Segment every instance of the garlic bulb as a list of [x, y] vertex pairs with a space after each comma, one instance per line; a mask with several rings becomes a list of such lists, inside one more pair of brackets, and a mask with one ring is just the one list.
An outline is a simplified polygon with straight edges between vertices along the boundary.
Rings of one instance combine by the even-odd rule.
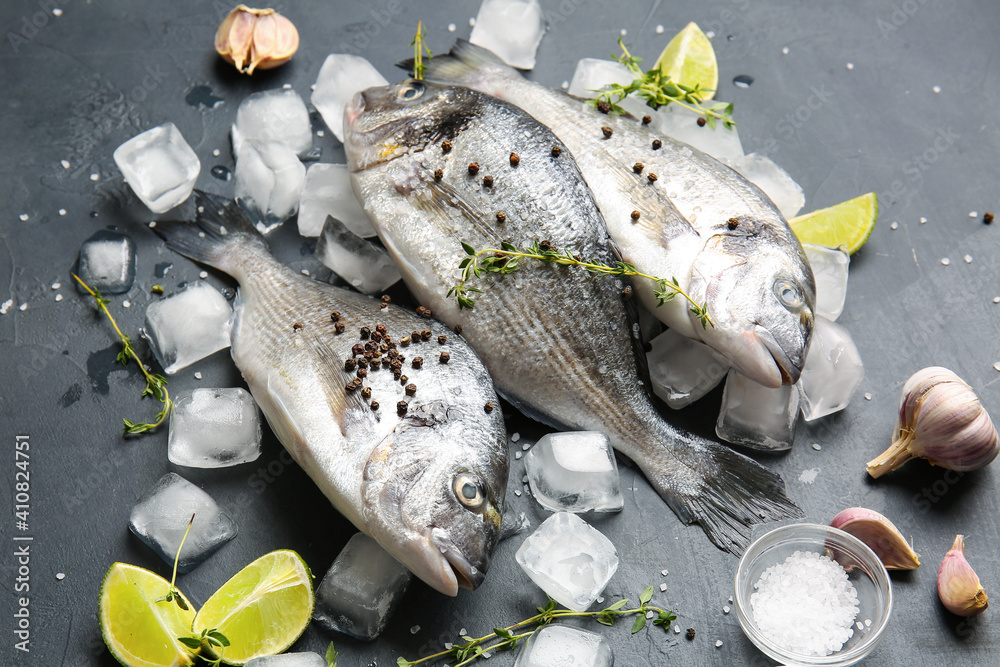
[[876, 478], [902, 465], [911, 458], [920, 457], [926, 459], [932, 464], [958, 471], [968, 471], [982, 468], [994, 460], [998, 453], [998, 435], [990, 417], [969, 385], [948, 369], [930, 366], [917, 372], [904, 384], [892, 444], [885, 452], [867, 464], [869, 474]]
[[836, 515], [830, 523], [831, 526], [852, 534], [873, 550], [888, 570], [912, 570], [920, 567], [919, 554], [915, 553], [900, 532], [891, 521], [879, 513], [865, 508], [853, 507], [844, 510]]
[[217, 32], [215, 39], [215, 50], [226, 60], [235, 65], [237, 69], [251, 75], [255, 69], [268, 69], [276, 67], [290, 60], [299, 47], [299, 36], [296, 28], [288, 19], [271, 9], [255, 9], [240, 4], [224, 19]]
[[953, 545], [942, 561], [938, 575], [938, 594], [943, 605], [954, 614], [962, 616], [973, 616], [983, 612], [988, 606], [988, 599], [978, 577], [965, 558], [963, 535], [956, 535]]

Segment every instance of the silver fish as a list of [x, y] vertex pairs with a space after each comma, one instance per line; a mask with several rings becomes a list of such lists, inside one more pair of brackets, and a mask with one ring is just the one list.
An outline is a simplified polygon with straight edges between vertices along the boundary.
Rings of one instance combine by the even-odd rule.
[[673, 330], [705, 343], [727, 358], [734, 368], [761, 385], [772, 387], [797, 382], [806, 355], [814, 321], [815, 281], [802, 247], [777, 208], [759, 188], [724, 164], [690, 146], [654, 132], [629, 117], [605, 115], [583, 101], [529, 80], [485, 49], [459, 39], [450, 54], [427, 60], [426, 78], [468, 86], [519, 106], [551, 129], [574, 154], [624, 258], [644, 273], [665, 278], [677, 277], [681, 286], [698, 304], [705, 304], [715, 326], [704, 327], [684, 299], [677, 298], [657, 308], [653, 281], [638, 279], [635, 284], [642, 303]]
[[641, 381], [637, 337], [632, 335], [635, 319], [623, 294], [624, 283], [575, 268], [525, 261], [518, 271], [505, 275], [487, 274], [474, 310], [462, 309], [446, 293], [458, 280], [464, 242], [478, 248], [498, 247], [504, 238], [520, 247], [542, 239], [589, 259], [614, 262], [615, 254], [600, 214], [569, 151], [552, 151], [561, 142], [545, 127], [518, 108], [472, 90], [408, 80], [395, 86], [369, 89], [357, 95], [345, 110], [346, 152], [356, 193], [411, 290], [441, 321], [458, 326], [489, 369], [497, 389], [525, 413], [556, 428], [604, 431], [618, 450], [636, 462], [659, 493], [684, 522], [699, 522], [715, 545], [736, 554], [748, 545], [750, 524], [797, 515], [799, 510], [785, 495], [781, 478], [752, 460], [712, 442], [680, 432], [660, 417]]
[[[232, 356], [277, 438], [340, 512], [425, 582], [445, 594], [455, 596], [460, 586], [472, 589], [482, 582], [498, 537], [508, 472], [506, 433], [500, 412], [486, 406], [497, 401], [488, 373], [471, 348], [444, 326], [392, 305], [382, 308], [379, 301], [306, 278], [278, 262], [236, 204], [198, 192], [199, 223], [157, 223], [155, 230], [175, 251], [230, 274], [240, 283], [232, 333]], [[415, 331], [431, 330], [430, 341], [403, 342]], [[391, 363], [396, 358], [408, 381], [402, 382]], [[369, 360], [356, 346], [377, 348], [380, 356], [368, 349]], [[363, 387], [345, 388], [364, 374]], [[451, 354], [447, 364], [437, 361], [444, 350]], [[427, 359], [421, 368], [413, 368], [417, 356]], [[408, 382], [417, 386], [412, 396], [403, 388]]]

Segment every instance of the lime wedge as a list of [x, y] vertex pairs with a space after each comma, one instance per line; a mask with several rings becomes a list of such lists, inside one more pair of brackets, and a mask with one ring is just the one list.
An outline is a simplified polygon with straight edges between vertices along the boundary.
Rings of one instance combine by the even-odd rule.
[[848, 253], [852, 254], [862, 247], [869, 238], [876, 223], [878, 215], [878, 206], [876, 194], [872, 192], [827, 208], [820, 209], [793, 219], [788, 222], [800, 242], [836, 248], [843, 246]]
[[702, 100], [709, 100], [713, 98], [718, 86], [718, 66], [714, 49], [709, 39], [696, 24], [692, 21], [669, 42], [655, 63], [654, 68], [659, 68], [662, 73], [669, 75], [672, 81], [690, 86], [701, 85], [703, 91]]
[[315, 602], [311, 573], [304, 561], [295, 551], [279, 550], [268, 553], [249, 564], [218, 589], [205, 603], [193, 621], [194, 634], [213, 629], [219, 631], [231, 642], [222, 652], [222, 661], [231, 665], [241, 665], [254, 658], [283, 652], [297, 640], [309, 623]]
[[180, 596], [188, 608], [184, 610], [174, 601], [158, 601], [166, 595], [170, 588], [169, 582], [151, 571], [128, 564], [115, 562], [105, 575], [100, 591], [99, 622], [104, 640], [112, 655], [125, 667], [145, 667], [188, 666], [195, 662], [190, 650], [178, 641], [178, 637], [191, 635], [191, 624], [197, 612], [184, 596]]

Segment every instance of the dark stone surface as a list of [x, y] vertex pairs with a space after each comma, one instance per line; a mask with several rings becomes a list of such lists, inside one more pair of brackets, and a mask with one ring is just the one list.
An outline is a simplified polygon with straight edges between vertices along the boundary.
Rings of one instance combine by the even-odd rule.
[[[997, 209], [999, 7], [992, 0], [840, 3], [735, 0], [601, 3], [596, 0], [544, 0], [552, 21], [532, 77], [553, 87], [570, 78], [579, 57], [607, 57], [623, 27], [635, 53], [654, 59], [668, 38], [691, 20], [714, 32], [722, 79], [720, 98], [733, 101], [746, 150], [765, 151], [804, 186], [809, 211], [873, 190], [881, 194], [881, 221], [867, 246], [853, 258], [848, 304], [840, 320], [853, 334], [868, 369], [856, 402], [838, 415], [799, 428], [795, 449], [764, 461], [780, 472], [810, 521], [826, 522], [841, 508], [860, 505], [883, 511], [912, 539], [925, 564], [913, 574], [894, 576], [896, 611], [888, 634], [866, 664], [889, 665], [998, 664], [1000, 637], [993, 611], [967, 622], [942, 611], [935, 594], [936, 568], [956, 532], [966, 533], [968, 555], [990, 593], [997, 590], [1000, 555], [996, 467], [956, 477], [917, 461], [877, 482], [866, 479], [863, 463], [888, 445], [901, 383], [916, 369], [933, 364], [951, 367], [978, 390], [986, 407], [1000, 414], [1000, 305], [1000, 230], [968, 215]], [[0, 487], [6, 518], [0, 521], [0, 664], [111, 665], [95, 620], [103, 572], [117, 559], [169, 574], [169, 568], [126, 530], [130, 506], [171, 467], [166, 459], [166, 432], [126, 441], [119, 434], [120, 418], [150, 419], [156, 405], [141, 399], [138, 373], [114, 365], [115, 339], [107, 322], [72, 287], [69, 274], [82, 241], [103, 228], [128, 233], [138, 246], [137, 281], [129, 294], [113, 298], [111, 308], [126, 332], [137, 333], [154, 283], [173, 291], [203, 269], [169, 252], [141, 223], [152, 218], [126, 187], [111, 158], [113, 148], [140, 131], [172, 120], [202, 159], [199, 187], [230, 195], [232, 185], [211, 177], [212, 166], [232, 167], [227, 131], [239, 102], [248, 93], [289, 83], [305, 98], [327, 53], [357, 51], [394, 79], [393, 63], [407, 56], [416, 21], [424, 19], [431, 48], [445, 51], [455, 36], [467, 36], [478, 2], [297, 2], [278, 5], [301, 29], [302, 49], [288, 66], [247, 78], [222, 62], [211, 49], [214, 31], [229, 5], [204, 2], [65, 1], [60, 18], [48, 12], [56, 0], [6, 1], [0, 7], [0, 86], [4, 116], [0, 134], [0, 275], [7, 281], [0, 298], [14, 303], [0, 319], [0, 420], [3, 448]], [[745, 639], [734, 614], [724, 615], [737, 560], [713, 548], [697, 527], [683, 527], [639, 474], [624, 466], [625, 510], [593, 522], [616, 543], [623, 560], [604, 597], [635, 596], [647, 583], [668, 583], [655, 600], [678, 612], [680, 628], [695, 627], [697, 638], [605, 627], [620, 665], [773, 665]], [[353, 531], [267, 433], [260, 461], [222, 471], [175, 470], [211, 493], [238, 520], [240, 535], [178, 584], [197, 605], [252, 558], [276, 548], [295, 548], [321, 576]], [[416, 583], [383, 638], [370, 645], [334, 636], [343, 665], [392, 665], [400, 654], [413, 658], [456, 638], [461, 627], [476, 635], [529, 615], [542, 596], [514, 563], [519, 535], [499, 545], [492, 571], [481, 589], [450, 600]], [[240, 375], [224, 351], [171, 378], [171, 389], [241, 385]], [[15, 440], [30, 436], [30, 527], [19, 532], [13, 519]], [[278, 255], [293, 266], [328, 277], [290, 224], [275, 235]], [[696, 431], [711, 434], [719, 398], [718, 391], [676, 417]], [[13, 534], [30, 537], [30, 593], [17, 593]], [[30, 597], [30, 654], [14, 650], [14, 614], [21, 596]], [[323, 652], [331, 637], [311, 627], [295, 648]], [[343, 161], [342, 149], [329, 131], [318, 141], [324, 161]], [[526, 512], [535, 527], [544, 516], [526, 496], [512, 498], [512, 512]], [[544, 431], [522, 417], [510, 415], [510, 430], [532, 439]], [[741, 73], [755, 79], [746, 90], [730, 84]], [[523, 463], [512, 462], [513, 489], [523, 473]], [[231, 287], [228, 278], [212, 273], [209, 283]], [[146, 343], [134, 335], [140, 354], [151, 360]], [[488, 664], [511, 665], [514, 657], [505, 654]], [[800, 473], [815, 469], [815, 482], [802, 483]]]

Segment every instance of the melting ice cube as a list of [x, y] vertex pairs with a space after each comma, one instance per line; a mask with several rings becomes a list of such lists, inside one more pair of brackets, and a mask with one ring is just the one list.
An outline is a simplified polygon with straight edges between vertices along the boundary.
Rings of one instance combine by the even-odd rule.
[[623, 500], [616, 460], [609, 440], [604, 434], [596, 432], [547, 433], [525, 454], [525, 467], [532, 493], [542, 506], [554, 511], [581, 512], [591, 511], [616, 512], [623, 508]]
[[401, 276], [394, 262], [387, 252], [378, 246], [356, 235], [338, 220], [328, 216], [316, 248], [316, 255], [324, 264], [361, 292], [368, 294], [382, 293], [390, 286], [400, 280]]
[[412, 577], [410, 572], [367, 535], [359, 533], [354, 535], [340, 553], [316, 590], [316, 604], [312, 618], [326, 629], [344, 633], [365, 641], [374, 640], [384, 629], [391, 615], [399, 604]]
[[701, 398], [721, 382], [729, 370], [728, 363], [705, 345], [684, 336], [672, 330], [667, 330], [651, 341], [651, 350], [646, 354], [654, 393], [674, 409], [679, 409]]
[[[97, 232], [84, 242], [80, 250], [76, 273], [88, 286], [105, 294], [120, 294], [128, 292], [134, 281], [136, 270], [135, 244], [130, 238], [122, 234], [106, 230], [102, 230]], [[77, 283], [78, 292], [85, 293], [84, 288]]]
[[343, 116], [345, 107], [355, 94], [368, 88], [388, 85], [388, 81], [365, 59], [359, 56], [344, 54], [331, 54], [325, 60], [320, 70], [311, 99], [312, 103], [321, 114], [325, 123], [340, 141], [344, 142]]
[[545, 32], [545, 20], [538, 0], [483, 0], [470, 37], [470, 42], [488, 49], [505, 61], [510, 66], [521, 69], [531, 69], [535, 66], [536, 52]]
[[294, 151], [284, 144], [276, 142], [259, 142], [244, 140], [241, 145], [235, 168], [235, 192], [237, 197], [257, 221], [262, 231], [268, 231], [294, 214], [298, 207], [305, 180], [306, 169], [297, 157]]
[[357, 199], [351, 185], [349, 172], [346, 165], [316, 163], [308, 168], [300, 202], [298, 218], [298, 229], [301, 236], [314, 237], [321, 235], [327, 216], [332, 216], [342, 222], [346, 227], [359, 236], [367, 238], [376, 236], [375, 230]]
[[675, 104], [660, 107], [653, 115], [653, 128], [660, 133], [687, 144], [721, 161], [740, 161], [744, 155], [737, 127], [728, 130], [719, 123], [714, 129], [708, 126], [699, 126], [697, 122], [701, 115]]
[[612, 667], [615, 661], [609, 644], [601, 634], [557, 624], [546, 626], [534, 634], [523, 646], [513, 667]]
[[197, 388], [179, 392], [175, 397], [169, 424], [168, 455], [170, 462], [176, 465], [203, 468], [215, 468], [231, 466], [255, 460], [259, 457], [262, 432], [258, 408], [252, 396], [243, 388]]
[[284, 144], [298, 155], [304, 155], [312, 148], [312, 132], [308, 111], [301, 97], [293, 90], [277, 89], [250, 94], [239, 106], [233, 131], [234, 153], [239, 158], [242, 141], [249, 140], [260, 142], [276, 142]]
[[123, 143], [114, 151], [113, 158], [133, 191], [152, 212], [161, 213], [177, 206], [189, 197], [200, 172], [200, 160], [173, 123], [167, 123], [142, 133]]
[[130, 515], [129, 528], [136, 536], [150, 547], [168, 564], [172, 564], [192, 514], [196, 515], [178, 560], [178, 572], [190, 572], [237, 534], [236, 525], [228, 514], [220, 508], [209, 494], [175, 473], [167, 473], [137, 501]]
[[191, 284], [176, 294], [164, 299], [153, 302], [147, 307], [145, 329], [155, 356], [167, 374], [171, 374], [230, 345], [230, 337], [232, 309], [222, 294], [210, 285], [199, 281]]
[[575, 611], [584, 611], [595, 601], [616, 571], [619, 560], [614, 545], [601, 533], [575, 514], [559, 512], [545, 520], [522, 544], [515, 556], [519, 565], [543, 591], [565, 607]]
[[858, 351], [848, 331], [839, 325], [822, 317], [816, 317], [812, 338], [806, 360], [797, 386], [801, 396], [800, 408], [806, 421], [811, 421], [844, 409], [864, 379], [864, 368]]
[[798, 389], [788, 384], [777, 388], [763, 387], [732, 370], [728, 374], [716, 428], [717, 435], [724, 441], [758, 450], [775, 451], [786, 450], [792, 448], [798, 416], [799, 396]]
[[760, 188], [772, 201], [786, 219], [790, 219], [797, 215], [804, 205], [805, 199], [802, 189], [787, 173], [772, 160], [765, 156], [756, 153], [752, 153], [741, 158], [727, 161], [730, 166]]
[[842, 250], [809, 244], [802, 244], [811, 265], [816, 282], [816, 301], [815, 314], [822, 316], [832, 321], [836, 320], [842, 312], [846, 297], [848, 274], [850, 260], [848, 253]]
[[286, 653], [278, 655], [255, 658], [246, 663], [244, 667], [327, 667], [327, 661], [318, 654], [310, 652], [304, 652], [300, 653]]

